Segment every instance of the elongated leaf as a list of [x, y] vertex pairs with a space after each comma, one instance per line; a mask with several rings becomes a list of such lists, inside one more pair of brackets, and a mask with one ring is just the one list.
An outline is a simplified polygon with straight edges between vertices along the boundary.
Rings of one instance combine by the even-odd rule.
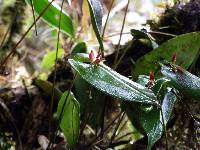
[[[164, 77], [156, 79], [155, 84], [152, 89], [152, 90], [157, 97], [161, 91], [164, 87], [166, 90], [167, 85], [169, 88], [171, 84], [171, 80], [166, 77]], [[140, 75], [138, 78], [137, 83], [138, 83], [144, 86], [147, 86], [147, 82], [148, 83], [150, 79], [149, 76], [145, 75]]]
[[89, 124], [92, 128], [96, 128], [101, 125], [102, 119], [103, 119], [102, 114], [103, 109], [105, 101], [105, 97], [106, 95], [100, 91], [92, 87], [90, 84], [80, 77], [80, 75], [78, 75], [76, 76], [75, 87], [75, 95], [77, 100], [79, 101], [80, 105], [81, 114], [88, 114], [85, 116], [90, 116], [85, 119], [85, 123]]
[[[53, 3], [46, 11], [42, 17], [44, 21], [48, 22], [51, 25], [57, 28], [59, 27], [59, 19], [61, 8], [55, 3]], [[74, 34], [74, 29], [72, 21], [68, 14], [64, 12], [62, 12], [61, 21], [61, 31], [62, 31], [71, 37], [74, 37], [75, 33]], [[32, 0], [33, 2], [34, 9], [38, 15], [39, 14], [40, 14], [50, 2], [47, 0]], [[26, 0], [27, 2], [27, 3], [31, 4], [30, 0]]]
[[78, 102], [75, 98], [73, 94], [68, 92], [64, 92], [60, 100], [58, 105], [57, 112], [58, 117], [61, 116], [60, 128], [61, 128], [63, 132], [70, 147], [72, 148], [77, 144], [79, 136], [80, 120], [80, 107]]
[[170, 92], [167, 92], [163, 100], [162, 107], [162, 112], [158, 110], [153, 110], [150, 112], [146, 114], [141, 115], [141, 122], [147, 134], [148, 138], [148, 149], [152, 149], [151, 148], [155, 143], [155, 142], [161, 138], [163, 130], [163, 125], [162, 114], [163, 112], [164, 125], [166, 126], [167, 123], [170, 118], [172, 112], [176, 101], [177, 100], [176, 96], [173, 92], [169, 91]]
[[[133, 124], [140, 132], [144, 134], [144, 132], [147, 134], [148, 138], [148, 149], [152, 149], [151, 148], [155, 143], [155, 142], [161, 138], [163, 131], [163, 121], [165, 126], [169, 120], [174, 107], [175, 103], [177, 99], [175, 94], [177, 91], [173, 89], [173, 92], [171, 88], [168, 88], [170, 81], [169, 79], [165, 78], [160, 78], [155, 81], [155, 85], [153, 88], [154, 93], [160, 98], [158, 99], [162, 99], [162, 107], [161, 105], [162, 111], [161, 111], [160, 107], [159, 110], [158, 108], [147, 105], [131, 104], [127, 102], [121, 105], [122, 109], [126, 111], [130, 119]], [[149, 76], [141, 75], [140, 74], [138, 81], [136, 81], [144, 86], [148, 83], [149, 79]], [[162, 114], [163, 112], [163, 119], [162, 118]]]
[[148, 138], [148, 149], [152, 149], [150, 148], [161, 138], [163, 131], [163, 120], [164, 118], [164, 120], [165, 127], [170, 118], [170, 116], [173, 110], [175, 103], [177, 99], [174, 93], [170, 90], [165, 94], [162, 104], [162, 105], [163, 119], [162, 119], [161, 109], [156, 109], [156, 107], [150, 108], [151, 107], [145, 109], [145, 106], [140, 105], [136, 104], [132, 104], [128, 103], [122, 104], [122, 109], [126, 110], [127, 114], [134, 126], [142, 132], [144, 131], [147, 134]]
[[76, 44], [73, 48], [71, 54], [72, 58], [75, 54], [80, 53], [86, 53], [87, 51], [87, 46], [85, 42], [80, 42]]
[[[35, 84], [43, 90], [47, 95], [51, 96], [52, 94], [52, 90], [53, 86], [52, 83], [48, 82], [50, 81], [39, 80], [41, 79], [36, 79]], [[58, 89], [55, 87], [54, 90], [55, 94], [54, 92], [55, 97], [53, 97], [57, 100], [59, 100], [61, 97], [63, 93]]]
[[[46, 54], [43, 59], [41, 65], [42, 69], [44, 69], [48, 70], [52, 68], [54, 66], [56, 57], [56, 50], [52, 51]], [[62, 58], [64, 55], [64, 50], [62, 49], [58, 49], [58, 54], [57, 58]]]
[[104, 51], [104, 48], [101, 36], [102, 24], [102, 18], [103, 14], [102, 12], [102, 8], [101, 4], [99, 0], [87, 0], [88, 2], [90, 13], [92, 25], [98, 41], [100, 45], [101, 50]]
[[72, 59], [69, 59], [69, 62], [73, 68], [77, 71], [80, 76], [89, 83], [96, 88], [105, 93], [118, 98], [122, 100], [124, 100], [136, 102], [147, 103], [155, 105], [158, 105], [158, 103], [155, 96], [153, 92], [144, 87], [139, 84], [134, 82], [123, 76], [114, 71], [108, 67], [102, 64], [100, 65], [93, 65], [76, 61]]
[[135, 63], [135, 68], [133, 68], [132, 75], [135, 79], [138, 75], [143, 74], [149, 74], [150, 70], [151, 71], [157, 72], [159, 69], [159, 63], [158, 63], [161, 59], [165, 59], [169, 61], [171, 61], [172, 56], [175, 52], [177, 55], [177, 64], [182, 66], [182, 67], [187, 69], [193, 62], [195, 59], [200, 47], [200, 34], [199, 32], [195, 32], [193, 33], [189, 33], [175, 37], [176, 38], [171, 39], [152, 51], [148, 53], [144, 56], [137, 60], [136, 65]]
[[88, 57], [88, 54], [84, 53], [77, 53], [76, 55], [72, 56], [72, 59], [77, 60], [75, 61], [85, 62], [89, 63], [90, 61]]
[[200, 78], [190, 73], [179, 66], [176, 65], [171, 63], [165, 62], [167, 63], [161, 64], [162, 66], [161, 71], [163, 75], [164, 75], [173, 81], [172, 84], [182, 93], [191, 98], [198, 100], [200, 100]]
[[[94, 88], [87, 82], [83, 79], [82, 79], [80, 75], [78, 75], [76, 76], [75, 87], [75, 95], [80, 104], [81, 115], [82, 114], [87, 113], [87, 116], [90, 116], [84, 121], [86, 121], [85, 123], [89, 124], [92, 128], [96, 128], [101, 125], [102, 119], [102, 113], [104, 105], [105, 95], [104, 93]], [[84, 53], [77, 53], [79, 54], [75, 54], [72, 56], [74, 60], [80, 61], [83, 62], [90, 62], [90, 60], [88, 58], [88, 54]]]
[[139, 39], [142, 38], [148, 39], [151, 43], [152, 48], [154, 49], [158, 47], [158, 45], [155, 41], [155, 40], [150, 34], [146, 32], [141, 30], [140, 32], [140, 30], [132, 29], [131, 28], [131, 33], [134, 37], [135, 38]]

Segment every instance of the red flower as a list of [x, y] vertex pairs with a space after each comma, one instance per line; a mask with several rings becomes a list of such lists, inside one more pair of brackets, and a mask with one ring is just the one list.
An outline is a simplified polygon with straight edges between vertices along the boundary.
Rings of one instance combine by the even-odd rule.
[[149, 79], [148, 84], [147, 82], [147, 86], [149, 89], [153, 89], [152, 88], [155, 84], [155, 79], [154, 72], [150, 72]]
[[98, 55], [96, 57], [95, 63], [98, 64], [102, 61], [102, 57], [101, 53], [98, 53]]
[[91, 50], [91, 52], [89, 54], [89, 61], [90, 59], [91, 63], [94, 63], [98, 65], [102, 60], [102, 56], [100, 52], [98, 53], [96, 57], [95, 56], [93, 50]]
[[172, 57], [172, 63], [176, 64], [174, 63], [176, 63], [177, 55], [175, 52]]
[[91, 52], [89, 54], [89, 60], [92, 62], [94, 62], [94, 57], [95, 59], [93, 50], [91, 50]]
[[150, 72], [150, 76], [149, 74], [150, 77], [150, 80], [155, 80], [154, 72]]

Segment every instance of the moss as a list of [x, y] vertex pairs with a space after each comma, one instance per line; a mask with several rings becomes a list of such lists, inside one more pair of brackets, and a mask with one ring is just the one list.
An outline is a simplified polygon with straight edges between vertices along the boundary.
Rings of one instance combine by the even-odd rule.
[[[152, 30], [156, 31], [169, 33], [178, 35], [190, 32], [199, 31], [200, 31], [200, 0], [192, 0], [186, 4], [180, 3], [175, 4], [173, 7], [167, 7], [164, 13], [160, 15], [160, 20], [156, 23], [152, 21], [149, 22]], [[163, 42], [172, 37], [166, 37], [155, 35], [159, 42]]]

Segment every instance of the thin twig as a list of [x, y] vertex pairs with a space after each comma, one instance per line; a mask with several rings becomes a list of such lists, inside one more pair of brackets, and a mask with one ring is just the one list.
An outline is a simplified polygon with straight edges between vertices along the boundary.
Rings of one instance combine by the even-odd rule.
[[[120, 33], [113, 33], [105, 37], [105, 39], [116, 36], [120, 35]], [[131, 34], [131, 32], [123, 32], [122, 34], [124, 35], [125, 34]]]
[[118, 132], [121, 132], [128, 122], [130, 120], [127, 119], [121, 126], [118, 130]]
[[[154, 34], [158, 34], [172, 37], [176, 37], [177, 35], [169, 33], [156, 31], [150, 31], [146, 33]], [[112, 34], [111, 34], [105, 37], [106, 39], [111, 37], [120, 35], [120, 33], [114, 33]], [[125, 34], [131, 34], [131, 32], [123, 32], [122, 34], [124, 35]]]
[[134, 132], [129, 132], [117, 138], [116, 141], [122, 140], [121, 139], [126, 137], [127, 136], [128, 136], [139, 132], [136, 131]]
[[[104, 128], [103, 132], [106, 132], [113, 124], [118, 118], [120, 115], [121, 117], [121, 111], [112, 121], [106, 128]], [[85, 148], [90, 147], [92, 145], [93, 145], [94, 142], [100, 138], [98, 137], [102, 137], [101, 136], [102, 131], [100, 134], [93, 139], [90, 143], [85, 146]]]
[[124, 49], [123, 53], [120, 57], [119, 59], [115, 64], [114, 70], [115, 69], [116, 69], [124, 57], [126, 53], [131, 47], [133, 42], [130, 42], [126, 48]]
[[116, 134], [116, 133], [121, 123], [124, 118], [125, 114], [125, 112], [123, 112], [121, 116], [121, 118], [119, 118], [119, 120], [116, 126], [116, 128], [115, 128], [113, 133], [111, 137], [110, 144], [109, 144], [110, 146], [115, 138]]
[[35, 16], [34, 8], [33, 4], [33, 0], [30, 0], [32, 12], [35, 26], [35, 31], [36, 37], [38, 35], [37, 30], [37, 26]]
[[7, 37], [12, 25], [12, 22], [7, 29], [5, 35], [4, 35], [0, 45], [0, 50], [2, 48], [5, 42], [6, 38]]
[[105, 22], [104, 29], [103, 27], [102, 40], [104, 38], [105, 32], [107, 25], [110, 14], [112, 8], [115, 0], [112, 0], [111, 4], [109, 8], [108, 14]]
[[50, 139], [51, 124], [52, 119], [53, 115], [53, 111], [54, 99], [55, 91], [54, 89], [56, 81], [57, 69], [58, 53], [59, 46], [60, 40], [61, 23], [62, 17], [62, 12], [63, 8], [64, 0], [62, 0], [61, 8], [59, 16], [59, 25], [57, 39], [56, 55], [55, 59], [54, 70], [53, 83], [51, 99], [50, 108], [49, 128], [49, 137]]
[[116, 63], [118, 58], [120, 48], [121, 38], [122, 40], [122, 35], [124, 28], [127, 14], [130, 1], [131, 0], [128, 0], [128, 2], [125, 10], [125, 14], [123, 20], [122, 26], [120, 34], [120, 38], [119, 39], [117, 48], [115, 57], [114, 62], [113, 69], [117, 68], [116, 67]]
[[18, 46], [19, 46], [26, 36], [30, 31], [34, 25], [42, 16], [55, 0], [52, 0], [42, 11], [38, 17], [36, 18], [35, 23], [32, 23], [31, 25], [27, 30], [22, 36], [20, 40], [18, 41], [14, 47], [10, 52], [1, 63], [0, 66], [0, 68], [4, 66], [9, 58], [16, 53], [16, 50]]
[[177, 35], [169, 33], [156, 31], [150, 31], [147, 33], [154, 34], [158, 34], [167, 36], [176, 37]]
[[[102, 41], [104, 38], [105, 32], [107, 25], [110, 14], [112, 8], [115, 0], [112, 0], [111, 4], [109, 8], [108, 14], [106, 20], [103, 30], [102, 37]], [[102, 57], [104, 57], [104, 53], [102, 53]], [[99, 53], [100, 51], [100, 46], [99, 48]]]

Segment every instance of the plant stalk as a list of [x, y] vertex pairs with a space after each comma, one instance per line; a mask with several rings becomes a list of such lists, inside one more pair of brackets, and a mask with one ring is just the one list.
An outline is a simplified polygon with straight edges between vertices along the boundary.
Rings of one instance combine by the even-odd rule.
[[121, 39], [122, 39], [122, 35], [124, 28], [127, 14], [129, 5], [130, 4], [130, 0], [128, 0], [128, 2], [125, 10], [125, 14], [123, 20], [122, 26], [120, 34], [120, 38], [119, 39], [117, 48], [115, 57], [113, 67], [114, 71], [115, 70], [117, 66], [116, 65], [119, 54]]
[[50, 113], [49, 118], [50, 116], [49, 121], [49, 139], [50, 137], [51, 127], [51, 123], [53, 115], [53, 111], [54, 99], [55, 91], [54, 89], [56, 81], [57, 69], [57, 68], [58, 52], [60, 40], [61, 23], [62, 17], [62, 12], [63, 8], [64, 0], [62, 0], [61, 8], [59, 16], [59, 25], [57, 39], [56, 51], [56, 55], [54, 67], [54, 71], [53, 82], [52, 93], [51, 98], [50, 109]]

